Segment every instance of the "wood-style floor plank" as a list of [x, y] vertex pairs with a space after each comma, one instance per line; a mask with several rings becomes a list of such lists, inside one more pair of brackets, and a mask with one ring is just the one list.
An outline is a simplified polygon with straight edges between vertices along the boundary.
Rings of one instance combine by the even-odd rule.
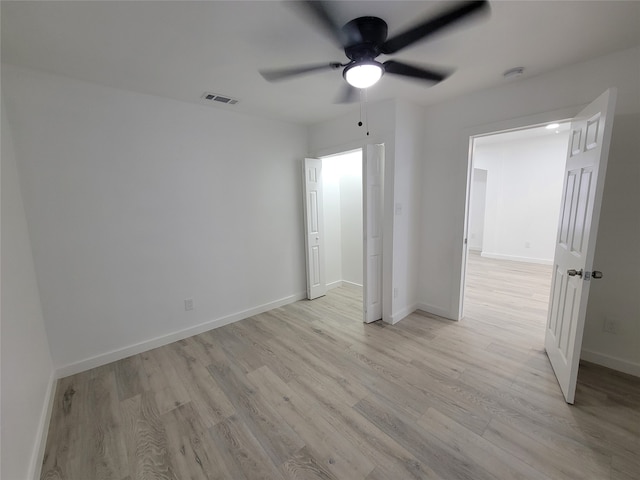
[[208, 429], [236, 412], [234, 406], [219, 386], [211, 376], [209, 370], [192, 356], [187, 342], [181, 341], [167, 346], [167, 353], [172, 363], [180, 372], [180, 380], [184, 387], [191, 404], [198, 412], [201, 421]]
[[253, 435], [246, 424], [240, 420], [236, 413], [212, 428], [211, 433], [217, 444], [219, 451], [228, 471], [232, 472], [232, 479], [261, 480], [280, 480], [284, 478], [273, 463], [258, 441]]
[[150, 390], [146, 373], [143, 368], [142, 359], [142, 355], [134, 355], [121, 360], [117, 361], [112, 364], [115, 373], [119, 400], [121, 401], [143, 393], [145, 391]]
[[464, 453], [464, 457], [470, 459], [481, 468], [496, 478], [504, 478], [526, 480], [552, 480], [526, 463], [515, 458], [505, 451], [479, 435], [471, 431], [435, 409], [431, 407], [420, 420], [419, 425], [424, 429], [433, 433], [442, 441], [455, 450]]
[[434, 470], [437, 475], [444, 479], [451, 478], [470, 480], [474, 479], [478, 480], [491, 479], [493, 478], [477, 464], [460, 459], [461, 452], [456, 452], [453, 446], [447, 445], [430, 431], [420, 427], [412, 418], [408, 417], [388, 403], [373, 394], [358, 403], [354, 408], [382, 431], [390, 436], [422, 462]]
[[335, 289], [320, 299], [298, 302], [58, 381], [41, 477], [50, 480], [94, 480], [185, 479], [201, 480], [308, 479], [345, 480], [570, 479], [621, 480], [640, 479], [640, 379], [589, 364], [580, 366], [575, 406], [566, 405], [543, 349], [551, 268], [547, 266], [484, 259], [470, 254], [464, 319], [457, 323], [417, 311], [395, 325], [362, 323], [361, 290], [352, 286]]
[[[121, 402], [121, 408], [123, 420], [123, 427], [128, 457], [128, 463], [131, 478], [143, 480], [179, 480], [168, 454], [166, 429], [161, 420], [154, 393], [149, 391]], [[83, 476], [69, 478], [91, 478], [87, 472]], [[85, 454], [82, 447], [77, 455]]]
[[282, 419], [273, 406], [258, 395], [246, 376], [242, 372], [240, 368], [233, 365], [221, 368], [212, 364], [209, 368], [210, 373], [236, 408], [238, 419], [250, 429], [252, 434], [262, 446], [275, 465], [279, 465], [305, 445], [299, 437]]
[[88, 381], [87, 390], [87, 417], [92, 420], [83, 425], [83, 443], [85, 450], [84, 460], [85, 464], [81, 470], [91, 472], [91, 478], [98, 480], [119, 479], [124, 478], [129, 472], [129, 467], [118, 460], [127, 457], [127, 453], [121, 419], [115, 375], [113, 369], [96, 369], [99, 373]]
[[233, 477], [227, 469], [222, 455], [216, 445], [208, 429], [202, 422], [202, 417], [190, 402], [163, 414], [162, 418], [167, 434], [167, 446], [169, 456], [181, 478], [188, 478], [192, 480], [221, 480]]
[[304, 447], [284, 463], [281, 468], [285, 478], [292, 480], [339, 480], [339, 477], [334, 476], [331, 472], [316, 460], [316, 455], [309, 452], [307, 447]]

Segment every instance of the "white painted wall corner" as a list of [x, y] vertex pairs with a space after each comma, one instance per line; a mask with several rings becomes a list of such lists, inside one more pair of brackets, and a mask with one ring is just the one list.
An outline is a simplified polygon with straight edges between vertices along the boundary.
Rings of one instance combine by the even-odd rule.
[[438, 316], [448, 320], [458, 321], [459, 320], [452, 312], [441, 307], [435, 306], [427, 303], [423, 303], [419, 302], [416, 306], [416, 310], [420, 310], [426, 313]]
[[389, 323], [393, 325], [397, 324], [399, 322], [418, 309], [418, 304], [412, 304], [392, 314]]

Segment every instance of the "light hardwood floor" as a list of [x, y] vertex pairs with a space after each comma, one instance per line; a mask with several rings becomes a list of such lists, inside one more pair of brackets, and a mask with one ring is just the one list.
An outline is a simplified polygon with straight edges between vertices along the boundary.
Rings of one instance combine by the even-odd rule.
[[565, 404], [542, 347], [548, 286], [548, 267], [487, 260], [470, 256], [465, 320], [455, 323], [417, 312], [394, 326], [378, 322], [365, 326], [361, 321], [361, 292], [355, 288], [338, 288], [319, 300], [300, 302], [86, 372], [59, 380], [42, 473], [42, 479], [236, 479], [387, 479], [640, 479], [640, 380], [588, 364], [581, 368], [575, 407]]

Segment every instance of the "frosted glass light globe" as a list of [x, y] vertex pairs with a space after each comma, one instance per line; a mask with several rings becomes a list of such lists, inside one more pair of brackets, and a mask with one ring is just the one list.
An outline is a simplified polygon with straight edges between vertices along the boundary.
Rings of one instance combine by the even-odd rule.
[[372, 86], [380, 79], [383, 73], [383, 66], [377, 62], [372, 62], [368, 63], [355, 64], [345, 69], [344, 76], [347, 82], [354, 87], [360, 89], [364, 89]]

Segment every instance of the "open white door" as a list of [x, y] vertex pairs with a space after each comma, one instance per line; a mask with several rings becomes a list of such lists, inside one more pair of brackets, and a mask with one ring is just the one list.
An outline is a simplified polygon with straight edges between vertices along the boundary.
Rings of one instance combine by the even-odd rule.
[[323, 241], [323, 205], [322, 182], [322, 160], [318, 159], [306, 158], [304, 162], [304, 212], [307, 279], [307, 299], [314, 299], [326, 294], [324, 246]]
[[589, 290], [591, 279], [601, 276], [592, 272], [597, 231], [615, 107], [616, 89], [609, 89], [574, 118], [571, 127], [554, 261], [553, 276], [545, 341], [545, 348], [567, 403], [573, 404], [576, 386]]
[[363, 297], [364, 309], [364, 321], [368, 323], [382, 319], [382, 254], [383, 182], [384, 160], [384, 145], [367, 145], [364, 160], [363, 183], [363, 202], [365, 214], [363, 219], [364, 241], [363, 251], [364, 255], [364, 293]]

